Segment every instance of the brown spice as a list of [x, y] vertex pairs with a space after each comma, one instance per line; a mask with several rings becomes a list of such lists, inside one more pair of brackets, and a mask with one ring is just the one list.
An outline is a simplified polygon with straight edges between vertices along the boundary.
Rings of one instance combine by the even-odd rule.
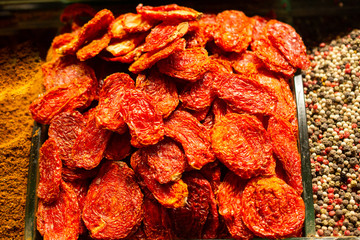
[[33, 121], [29, 111], [29, 105], [43, 90], [40, 70], [41, 60], [39, 54], [29, 42], [21, 43], [11, 48], [4, 48], [0, 49], [0, 147], [0, 239], [23, 239], [24, 233], [24, 223], [29, 155], [31, 144], [31, 134]]

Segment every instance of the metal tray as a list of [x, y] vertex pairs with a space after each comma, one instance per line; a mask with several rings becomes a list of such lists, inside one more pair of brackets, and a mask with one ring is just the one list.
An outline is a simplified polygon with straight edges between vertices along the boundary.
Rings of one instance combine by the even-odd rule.
[[[301, 239], [314, 238], [315, 234], [315, 218], [313, 202], [312, 183], [312, 178], [310, 170], [311, 168], [309, 151], [308, 132], [306, 114], [305, 101], [302, 78], [301, 72], [299, 70], [292, 79], [291, 83], [297, 106], [297, 112], [299, 133], [298, 140], [298, 147], [301, 154], [303, 187], [303, 194], [302, 196], [304, 200], [306, 208], [305, 215], [305, 221], [302, 238], [288, 238], [291, 239]], [[42, 144], [47, 139], [47, 127], [35, 122], [33, 130], [31, 151], [30, 156], [28, 177], [27, 193], [25, 215], [25, 240], [39, 240], [43, 238], [36, 229], [36, 220], [37, 198], [36, 191], [39, 179], [38, 163], [39, 155], [39, 150]], [[328, 239], [340, 239], [338, 238], [325, 238]], [[344, 238], [346, 239], [352, 239], [351, 238]]]

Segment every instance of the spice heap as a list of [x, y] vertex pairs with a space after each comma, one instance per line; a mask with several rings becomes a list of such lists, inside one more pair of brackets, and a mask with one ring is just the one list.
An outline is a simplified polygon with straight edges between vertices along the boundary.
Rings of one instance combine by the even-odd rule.
[[42, 79], [37, 73], [39, 72], [41, 63], [39, 54], [31, 43], [26, 42], [19, 44], [13, 44], [13, 47], [4, 48], [0, 49], [0, 136], [0, 210], [0, 239], [22, 239], [24, 230], [24, 221], [28, 165], [31, 143], [31, 132], [33, 121], [27, 106], [43, 91], [42, 84]]
[[[80, 235], [88, 235], [96, 239], [134, 239], [253, 238], [257, 236], [267, 238], [281, 238], [301, 235], [305, 216], [305, 205], [302, 196], [301, 160], [297, 147], [297, 131], [296, 106], [288, 83], [297, 68], [306, 69], [310, 64], [302, 39], [290, 25], [274, 20], [267, 20], [258, 16], [248, 17], [241, 11], [229, 10], [216, 14], [205, 14], [175, 4], [157, 7], [137, 5], [137, 14], [126, 13], [116, 17], [107, 8], [95, 13], [88, 5], [74, 4], [64, 10], [60, 20], [71, 25], [70, 31], [57, 36], [54, 40], [42, 69], [46, 92], [30, 105], [30, 112], [38, 123], [49, 124], [48, 138], [40, 149], [37, 221], [37, 230], [47, 239], [76, 238]], [[78, 21], [85, 15], [91, 19], [85, 24]]]
[[360, 132], [359, 128], [360, 116], [360, 96], [359, 92], [360, 72], [360, 30], [355, 30], [343, 37], [339, 37], [328, 44], [324, 43], [313, 49], [310, 56], [311, 62], [311, 68], [304, 73], [304, 88], [306, 96], [307, 115], [312, 172], [314, 206], [316, 213], [316, 228], [318, 236], [360, 236], [360, 176], [359, 172], [360, 166]]

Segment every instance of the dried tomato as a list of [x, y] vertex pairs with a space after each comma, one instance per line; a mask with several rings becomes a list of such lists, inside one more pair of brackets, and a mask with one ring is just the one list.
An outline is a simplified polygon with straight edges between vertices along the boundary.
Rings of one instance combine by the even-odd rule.
[[189, 28], [189, 24], [188, 22], [176, 23], [170, 23], [164, 22], [154, 27], [151, 31], [146, 37], [144, 46], [143, 51], [145, 52], [154, 51], [158, 50], [179, 39], [184, 36], [187, 32]]
[[77, 58], [82, 61], [84, 61], [94, 57], [97, 55], [104, 49], [109, 45], [110, 41], [111, 38], [110, 38], [109, 34], [104, 34], [104, 35], [91, 41], [90, 43], [83, 47], [79, 49], [76, 53]]
[[62, 161], [64, 165], [68, 166], [72, 166], [72, 148], [76, 139], [81, 132], [84, 127], [86, 123], [85, 119], [82, 114], [77, 111], [73, 111], [71, 112], [67, 112], [61, 113], [53, 118], [51, 122], [49, 127], [48, 134], [49, 138], [54, 139], [58, 147], [59, 157]]
[[38, 207], [36, 215], [37, 228], [41, 235], [46, 239], [77, 239], [79, 235], [81, 214], [76, 193], [72, 187], [61, 180], [60, 189], [60, 193], [58, 199], [54, 202], [50, 204], [47, 204], [40, 198], [38, 202]]
[[98, 175], [92, 182], [89, 188], [85, 201], [82, 217], [86, 226], [89, 230], [92, 238], [101, 239], [117, 239], [124, 238], [135, 232], [141, 223], [144, 211], [143, 206], [143, 195], [135, 179], [135, 175], [133, 170], [127, 166], [125, 162], [117, 161], [111, 161], [103, 164]]
[[186, 45], [185, 39], [181, 38], [180, 38], [161, 49], [145, 53], [140, 56], [134, 63], [130, 65], [129, 70], [129, 71], [134, 73], [137, 74], [144, 70], [149, 68], [155, 64], [157, 62], [162, 59], [166, 58], [176, 51], [182, 50], [185, 49], [185, 45]]
[[132, 63], [137, 60], [138, 60], [141, 55], [143, 52], [143, 45], [140, 45], [126, 54], [121, 56], [113, 57], [113, 56], [99, 55], [100, 57], [106, 61], [115, 62], [128, 63]]
[[180, 101], [182, 102], [182, 106], [189, 109], [196, 110], [201, 110], [207, 107], [211, 106], [211, 104], [215, 97], [212, 91], [212, 83], [213, 79], [211, 74], [205, 73], [202, 78], [194, 83], [190, 83], [185, 86], [181, 92], [179, 96]]
[[214, 32], [214, 37], [215, 43], [219, 46], [224, 50], [230, 52], [242, 52], [246, 50], [250, 43], [252, 39], [252, 26], [251, 21], [243, 12], [235, 10], [227, 10], [218, 14], [216, 18], [217, 28]]
[[119, 104], [118, 112], [124, 120], [129, 128], [131, 136], [132, 136], [131, 143], [134, 146], [143, 146], [155, 144], [164, 138], [164, 126], [162, 116], [156, 112], [151, 99], [147, 94], [137, 89], [127, 89], [121, 97]]
[[236, 72], [237, 73], [248, 78], [255, 79], [256, 79], [260, 69], [265, 69], [265, 66], [261, 59], [257, 57], [255, 53], [251, 51], [245, 51], [244, 53], [240, 54], [236, 53], [232, 54], [230, 58], [231, 60], [232, 66]]
[[216, 98], [213, 102], [212, 107], [212, 111], [214, 115], [214, 122], [216, 123], [221, 121], [221, 118], [225, 116], [229, 111], [228, 112], [228, 107], [225, 101], [219, 98]]
[[121, 134], [125, 132], [127, 128], [126, 124], [118, 112], [119, 106], [121, 100], [121, 96], [125, 93], [126, 89], [134, 88], [135, 83], [128, 74], [122, 73], [113, 73], [105, 78], [104, 82], [99, 94], [99, 103], [96, 109], [96, 120], [97, 124], [104, 128], [117, 132]]
[[253, 16], [251, 18], [253, 22], [252, 39], [253, 41], [257, 40], [263, 36], [265, 27], [266, 27], [267, 21], [266, 19], [260, 16]]
[[169, 76], [179, 78], [187, 81], [194, 82], [200, 79], [203, 75], [208, 69], [209, 60], [207, 52], [205, 48], [192, 48], [190, 49], [186, 49], [181, 51], [177, 51], [172, 54], [167, 58], [160, 61], [157, 64], [159, 71]]
[[177, 90], [176, 86], [172, 79], [167, 76], [160, 73], [155, 69], [157, 68], [152, 68], [147, 76], [143, 75], [144, 74], [139, 74], [136, 80], [136, 88], [146, 93], [152, 99], [152, 103], [156, 111], [166, 118], [175, 110], [179, 102]]
[[181, 6], [174, 4], [167, 5], [155, 7], [151, 6], [143, 6], [143, 4], [139, 4], [136, 8], [137, 12], [147, 19], [151, 19], [167, 21], [183, 21], [198, 20], [202, 17], [202, 13], [198, 12], [193, 9]]
[[296, 69], [288, 63], [288, 62], [284, 57], [270, 42], [266, 37], [262, 36], [262, 37], [254, 41], [251, 45], [251, 49], [255, 52], [256, 56], [260, 58], [267, 67], [270, 70], [279, 73], [283, 74], [288, 77], [292, 77], [296, 70]]
[[106, 50], [116, 57], [121, 56], [123, 56], [131, 52], [142, 43], [145, 38], [145, 34], [143, 33], [138, 33], [134, 34], [131, 34], [126, 37], [119, 40], [112, 40], [110, 44], [106, 47]]
[[[214, 239], [218, 237], [218, 230], [220, 225], [218, 209], [217, 205], [217, 201], [216, 201], [214, 192], [213, 187], [212, 188], [210, 192], [209, 205], [209, 212], [204, 227], [203, 226], [202, 237], [204, 239]], [[211, 186], [213, 186], [212, 184], [211, 184], [210, 182]]]
[[110, 25], [109, 27], [109, 31], [112, 37], [121, 39], [128, 35], [128, 33], [131, 33], [146, 32], [152, 28], [157, 21], [146, 19], [139, 14], [129, 13], [125, 13], [116, 18]]
[[58, 58], [53, 61], [47, 62], [42, 65], [43, 80], [46, 91], [50, 91], [52, 88], [66, 84], [69, 84], [74, 81], [74, 79], [82, 77], [88, 77], [93, 79], [97, 79], [95, 75], [94, 70], [85, 63], [81, 62], [72, 56], [62, 57]]
[[294, 188], [299, 195], [301, 195], [303, 189], [302, 185], [301, 164], [301, 158], [297, 146], [297, 139], [293, 133], [291, 124], [289, 122], [277, 117], [273, 117], [269, 118], [268, 131], [271, 138], [271, 142], [273, 147], [274, 152], [279, 159], [282, 164], [288, 178], [288, 184]]
[[208, 180], [212, 188], [212, 190], [215, 195], [217, 194], [220, 183], [221, 175], [221, 169], [220, 164], [218, 160], [215, 161], [210, 163], [209, 163], [204, 166], [200, 169], [201, 174]]
[[260, 177], [252, 180], [247, 184], [243, 192], [241, 202], [242, 206], [241, 211], [242, 218], [246, 226], [256, 235], [260, 237], [277, 239], [286, 237], [294, 234], [301, 230], [304, 222], [305, 214], [305, 205], [303, 200], [293, 189], [282, 180], [276, 177]]
[[46, 204], [54, 202], [59, 196], [60, 192], [60, 187], [62, 167], [62, 163], [59, 157], [58, 147], [54, 139], [49, 138], [41, 147], [39, 151], [39, 173], [40, 177], [37, 192], [37, 196], [42, 199], [42, 201]]
[[295, 68], [306, 69], [310, 66], [310, 61], [307, 56], [306, 52], [306, 48], [300, 36], [296, 32], [294, 28], [287, 24], [276, 20], [270, 20], [266, 26], [266, 33], [268, 38], [271, 42], [283, 55], [287, 59], [291, 65], [295, 67]]
[[180, 147], [172, 139], [166, 138], [155, 145], [140, 149], [142, 155], [146, 156], [147, 164], [151, 169], [153, 173], [154, 177], [159, 183], [163, 184], [167, 183], [171, 181], [176, 181], [180, 179], [182, 174], [185, 170], [187, 164], [185, 155]]
[[222, 72], [229, 73], [233, 73], [232, 63], [231, 62], [228, 58], [221, 55], [215, 54], [214, 54], [210, 56], [209, 71], [216, 72]]
[[125, 158], [130, 155], [132, 148], [130, 142], [131, 138], [130, 133], [126, 132], [123, 134], [113, 133], [109, 141], [104, 153], [104, 157], [109, 160], [113, 160], [117, 161], [122, 160]]
[[221, 182], [217, 196], [217, 200], [219, 209], [219, 213], [224, 219], [227, 228], [232, 237], [236, 239], [253, 239], [253, 233], [247, 228], [242, 219], [241, 213], [242, 203], [241, 205], [243, 191], [245, 187], [247, 182], [232, 172], [230, 170], [226, 175], [223, 181]]
[[232, 171], [241, 177], [247, 179], [255, 176], [267, 174], [273, 174], [275, 170], [275, 165], [273, 170], [267, 168], [273, 160], [272, 155], [272, 149], [269, 137], [261, 122], [254, 116], [247, 114], [230, 113], [221, 118], [220, 122], [216, 122], [211, 132], [211, 138], [212, 148], [215, 153], [216, 157]]
[[165, 135], [170, 137], [181, 144], [185, 152], [187, 159], [189, 165], [196, 169], [200, 169], [206, 164], [215, 160], [215, 156], [211, 149], [210, 141], [210, 137], [208, 132], [204, 126], [193, 116], [189, 113], [184, 111], [174, 111], [165, 122]]
[[160, 184], [155, 178], [152, 169], [148, 166], [146, 156], [142, 155], [142, 151], [139, 150], [132, 154], [131, 159], [131, 166], [134, 170], [140, 177], [143, 181], [148, 190], [152, 193], [153, 197], [162, 205], [167, 208], [176, 208], [181, 207], [185, 205], [188, 194], [188, 189], [186, 184], [181, 179], [175, 182], [171, 182], [164, 184]]
[[111, 136], [112, 132], [108, 130], [98, 127], [96, 123], [95, 114], [96, 112], [94, 108], [90, 112], [85, 126], [82, 131], [77, 137], [75, 141], [73, 146], [72, 151], [73, 160], [70, 167], [74, 167], [83, 168], [89, 170], [98, 166], [101, 161], [108, 142]]
[[204, 14], [199, 21], [195, 21], [198, 22], [198, 28], [196, 31], [192, 31], [186, 39], [187, 39], [187, 48], [200, 47], [205, 47], [207, 43], [213, 39], [214, 32], [217, 26], [216, 23], [216, 15], [214, 14]]
[[253, 79], [249, 78], [245, 78], [239, 75], [234, 74], [222, 73], [211, 73], [213, 80], [213, 89], [215, 93], [218, 97], [222, 99], [236, 111], [243, 111], [254, 114], [259, 114], [272, 115], [277, 103], [277, 99], [275, 94], [270, 87], [261, 84], [257, 81]]
[[204, 120], [201, 121], [201, 122], [208, 131], [210, 131], [215, 123], [215, 116], [213, 112], [211, 111], [209, 111]]
[[107, 29], [112, 21], [115, 19], [111, 11], [106, 9], [103, 9], [97, 13], [94, 17], [81, 28], [79, 33], [77, 37], [72, 41], [68, 44], [64, 45], [57, 49], [57, 52], [61, 55], [75, 54], [85, 43], [93, 40], [107, 32]]
[[208, 216], [209, 212], [209, 205], [210, 201], [211, 187], [209, 183], [202, 175], [197, 172], [190, 172], [183, 176], [184, 182], [188, 185], [189, 195], [187, 199], [187, 203], [182, 207], [174, 209], [169, 209], [169, 215], [172, 220], [172, 224], [173, 230], [176, 236], [180, 238], [201, 238], [202, 232]]
[[145, 197], [144, 200], [144, 210], [145, 208], [144, 215], [143, 225], [145, 236], [146, 234], [146, 239], [150, 239], [165, 240], [174, 239], [173, 233], [171, 228], [170, 221], [171, 221], [167, 212], [165, 208], [155, 200], [150, 199]]
[[97, 81], [93, 79], [86, 76], [77, 78], [68, 84], [63, 84], [59, 86], [53, 88], [44, 95], [35, 100], [30, 106], [30, 111], [34, 120], [42, 124], [49, 124], [53, 117], [54, 117], [62, 112], [71, 111], [78, 109], [83, 109], [89, 106], [95, 97], [97, 85]]

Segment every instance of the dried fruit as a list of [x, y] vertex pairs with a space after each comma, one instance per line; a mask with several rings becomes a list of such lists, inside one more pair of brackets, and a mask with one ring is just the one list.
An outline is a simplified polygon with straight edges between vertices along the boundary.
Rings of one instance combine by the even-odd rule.
[[116, 18], [110, 25], [109, 27], [109, 31], [112, 37], [112, 38], [116, 38], [121, 39], [125, 37], [130, 33], [133, 33], [146, 32], [151, 29], [156, 21], [150, 20], [151, 19], [146, 19], [139, 14], [129, 13], [125, 13]]
[[133, 170], [128, 167], [125, 162], [115, 161], [111, 161], [103, 164], [98, 175], [92, 182], [89, 188], [85, 201], [82, 217], [86, 226], [89, 230], [92, 238], [101, 239], [117, 239], [124, 238], [136, 231], [140, 224], [143, 218], [143, 195], [135, 179]]
[[109, 140], [109, 141], [106, 148], [104, 152], [104, 157], [109, 160], [113, 160], [118, 161], [122, 160], [128, 156], [130, 155], [132, 148], [130, 143], [131, 137], [128, 131], [123, 134], [113, 133]]
[[243, 192], [241, 201], [242, 205], [241, 212], [242, 218], [246, 226], [256, 235], [260, 237], [276, 239], [290, 236], [300, 231], [303, 225], [305, 216], [305, 205], [303, 199], [288, 185], [282, 180], [276, 177], [260, 177], [252, 180], [247, 184]]
[[109, 34], [104, 34], [104, 35], [91, 41], [90, 43], [83, 47], [79, 49], [76, 53], [77, 58], [82, 61], [85, 61], [96, 56], [97, 55], [104, 49], [109, 45], [111, 39]]
[[173, 4], [155, 7], [149, 6], [143, 6], [143, 4], [139, 4], [136, 8], [137, 12], [147, 19], [151, 19], [167, 21], [181, 21], [198, 20], [202, 17], [202, 13], [198, 12], [193, 9], [176, 5], [177, 4]]

